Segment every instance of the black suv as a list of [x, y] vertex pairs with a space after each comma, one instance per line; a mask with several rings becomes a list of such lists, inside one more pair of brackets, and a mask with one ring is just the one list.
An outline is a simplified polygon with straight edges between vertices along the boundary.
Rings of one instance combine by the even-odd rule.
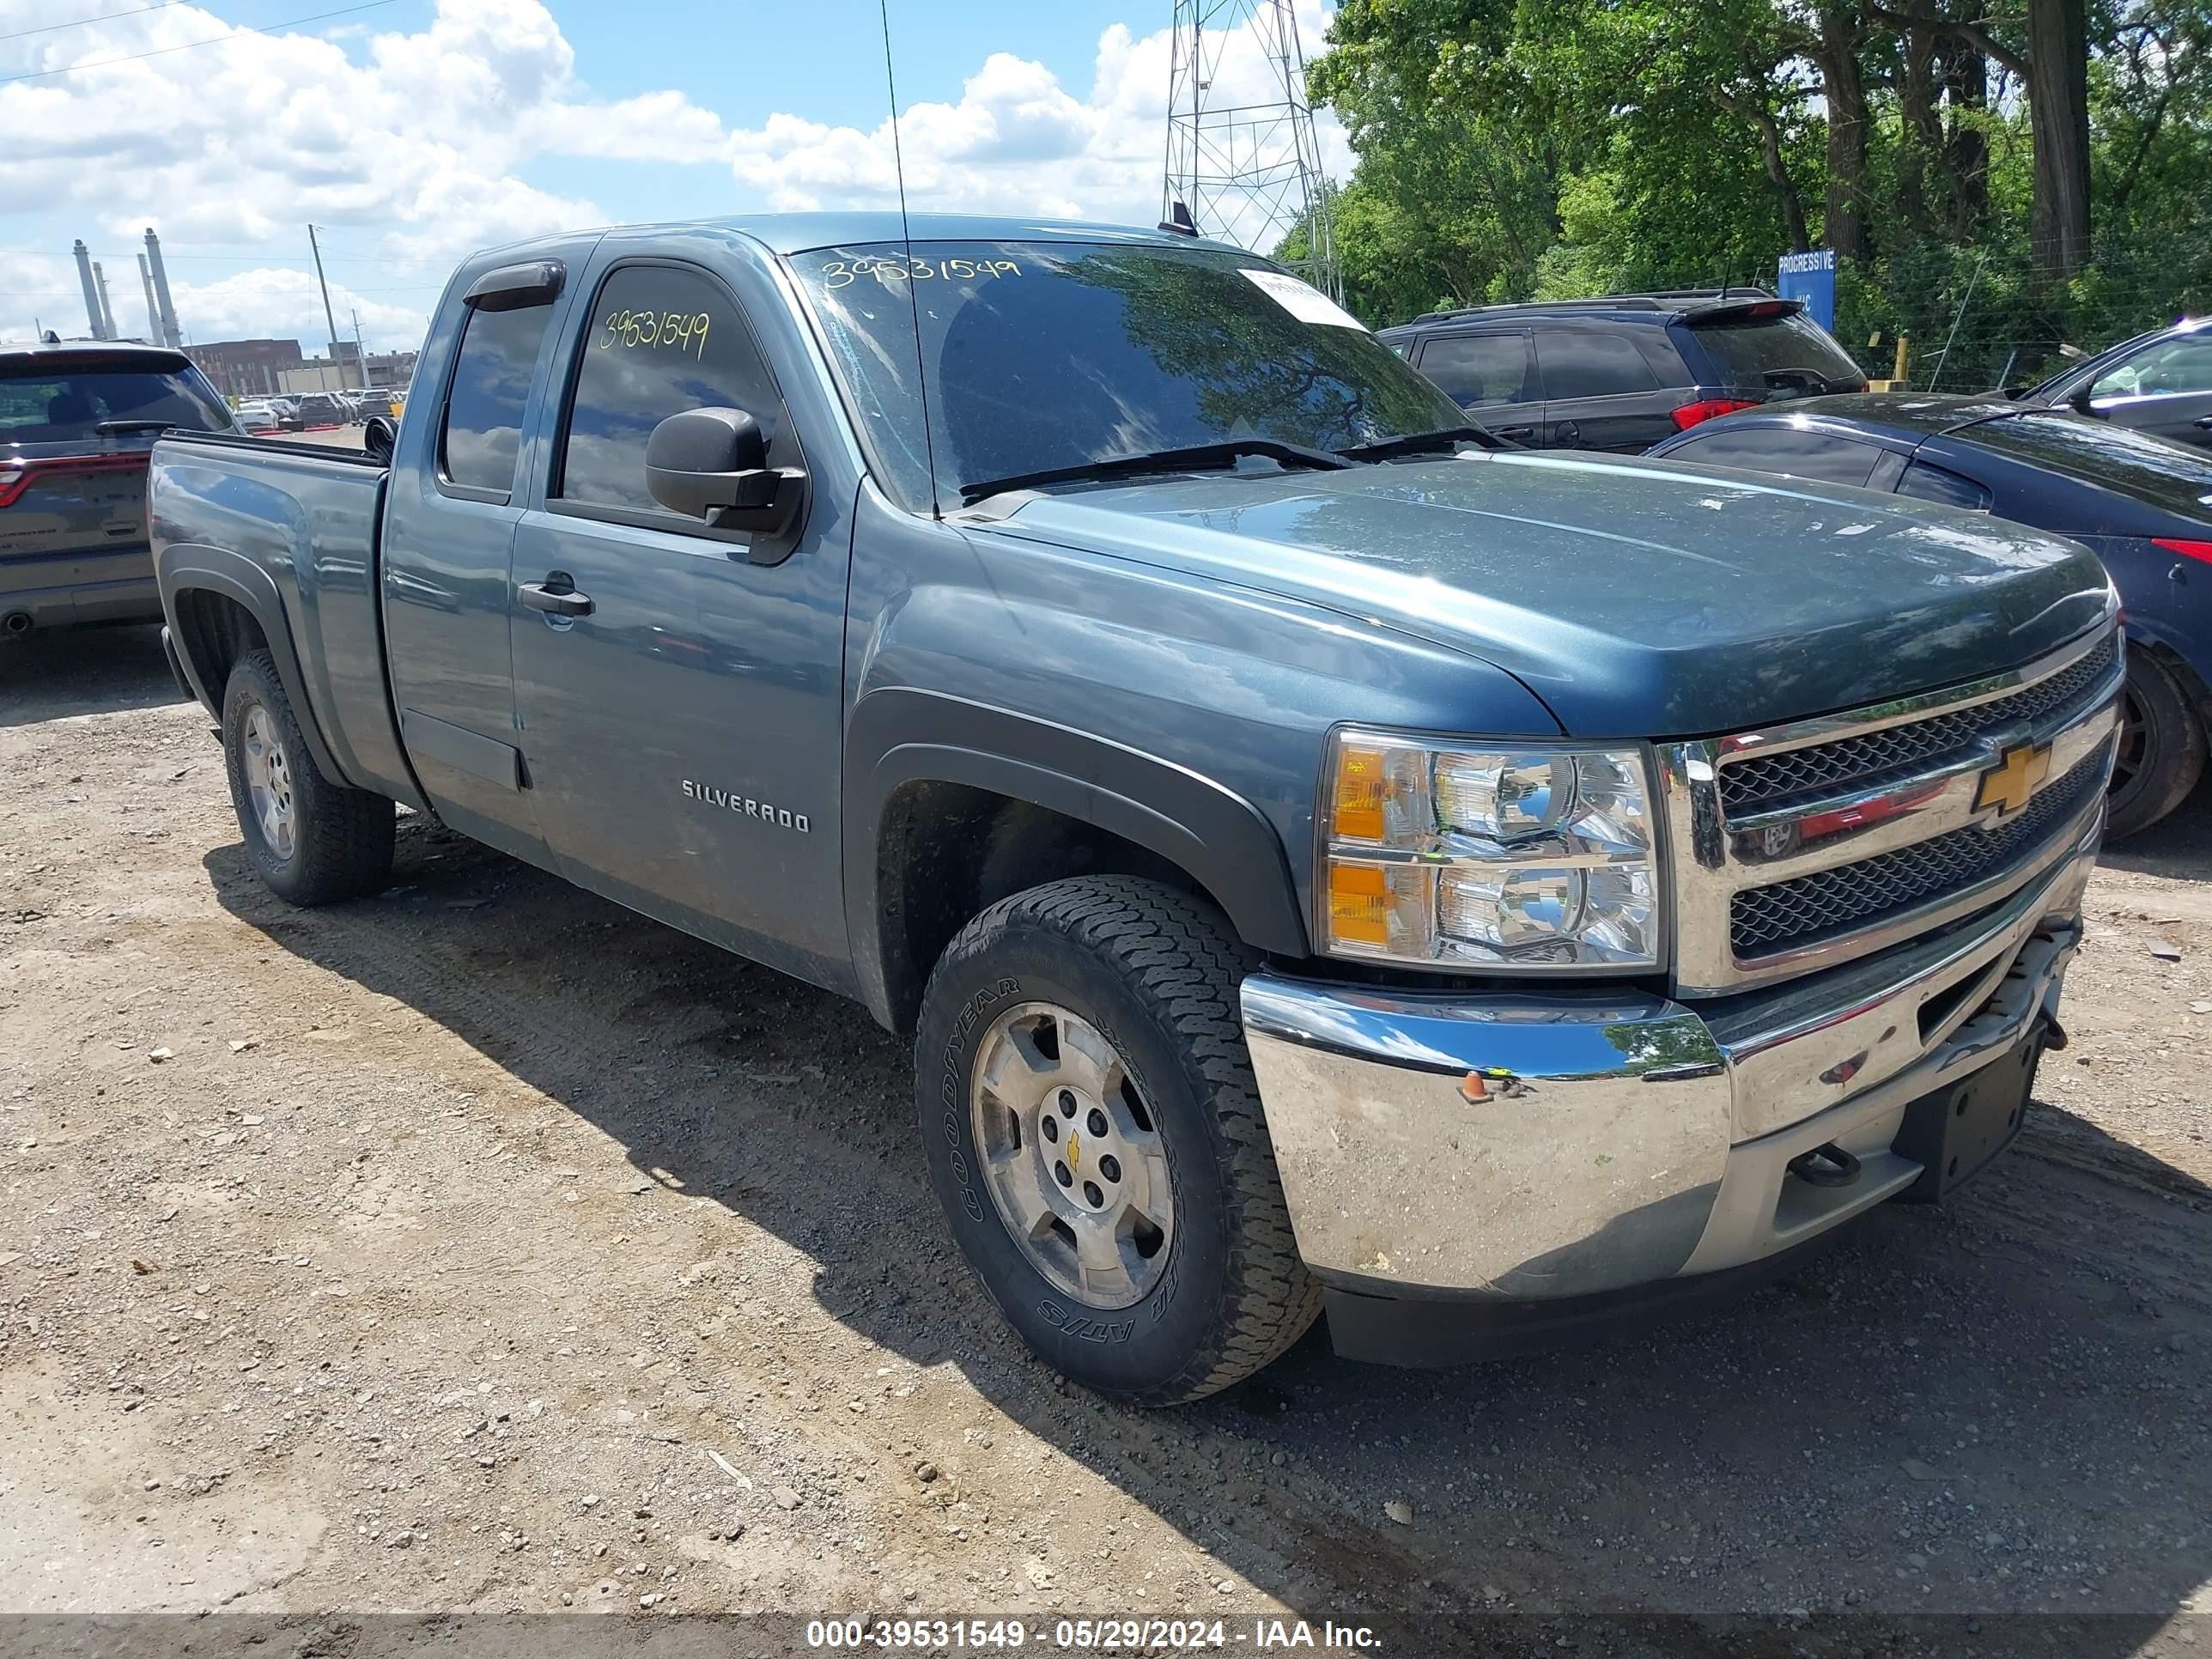
[[149, 549], [146, 496], [149, 453], [158, 432], [172, 428], [229, 434], [239, 430], [224, 401], [198, 368], [176, 350], [125, 343], [60, 340], [50, 334], [41, 343], [0, 347], [0, 636], [22, 635], [36, 629], [88, 623], [152, 621], [162, 617]]
[[1865, 391], [1867, 379], [1831, 335], [1803, 313], [1803, 302], [1739, 287], [1727, 289], [1607, 295], [1583, 300], [1488, 306], [1428, 313], [1379, 336], [1490, 429], [1530, 446], [1638, 453], [1707, 418], [1774, 399]]

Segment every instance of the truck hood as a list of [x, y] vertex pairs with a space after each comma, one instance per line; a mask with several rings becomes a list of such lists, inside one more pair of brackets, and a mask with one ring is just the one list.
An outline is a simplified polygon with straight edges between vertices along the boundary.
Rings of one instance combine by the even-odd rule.
[[1478, 657], [1513, 674], [1545, 701], [1569, 735], [1672, 737], [1708, 734], [1854, 707], [1974, 678], [2033, 659], [2093, 628], [2115, 605], [2103, 567], [2079, 544], [2002, 520], [1851, 489], [1637, 458], [1508, 451], [1334, 472], [1217, 473], [1028, 498], [994, 530], [1143, 562], [1328, 607]]

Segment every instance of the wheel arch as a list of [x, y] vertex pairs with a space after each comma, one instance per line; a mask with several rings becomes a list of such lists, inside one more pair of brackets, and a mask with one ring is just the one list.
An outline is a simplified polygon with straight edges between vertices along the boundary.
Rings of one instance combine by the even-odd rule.
[[1013, 890], [1062, 875], [1109, 872], [1147, 876], [1188, 889], [1217, 906], [1245, 943], [1273, 954], [1303, 957], [1309, 951], [1306, 927], [1280, 837], [1249, 800], [1186, 767], [1048, 720], [943, 694], [889, 689], [862, 698], [848, 728], [843, 798], [843, 886], [854, 969], [863, 1001], [889, 1029], [911, 1030], [935, 955], [969, 917]]
[[270, 651], [318, 771], [333, 785], [351, 787], [314, 715], [282, 596], [267, 571], [252, 561], [228, 550], [185, 544], [164, 549], [160, 580], [171, 635], [185, 672], [200, 702], [220, 720], [223, 691], [231, 667], [244, 653], [264, 646]]

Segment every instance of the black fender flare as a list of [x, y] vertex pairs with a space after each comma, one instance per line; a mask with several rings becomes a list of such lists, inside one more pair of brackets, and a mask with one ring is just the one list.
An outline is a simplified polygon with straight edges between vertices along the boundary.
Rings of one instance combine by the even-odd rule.
[[198, 637], [183, 603], [189, 592], [207, 591], [236, 602], [253, 617], [269, 647], [318, 771], [330, 782], [342, 787], [356, 787], [340, 769], [310, 703], [286, 607], [275, 581], [263, 567], [235, 551], [198, 544], [173, 544], [162, 550], [158, 565], [160, 586], [179, 656], [198, 698], [220, 721], [223, 686], [212, 684], [210, 642]]
[[1146, 848], [1184, 871], [1218, 903], [1243, 941], [1270, 953], [1299, 958], [1310, 954], [1305, 922], [1280, 837], [1250, 801], [1199, 772], [1138, 750], [1044, 720], [946, 694], [896, 688], [866, 694], [856, 705], [847, 731], [842, 781], [842, 884], [855, 972], [863, 1000], [884, 1024], [894, 1024], [889, 943], [878, 903], [878, 862], [885, 805], [902, 786], [924, 781], [970, 786], [1055, 811]]

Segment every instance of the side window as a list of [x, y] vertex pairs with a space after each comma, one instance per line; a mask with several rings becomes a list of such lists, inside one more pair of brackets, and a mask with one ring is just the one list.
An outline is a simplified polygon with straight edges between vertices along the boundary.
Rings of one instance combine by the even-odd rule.
[[582, 342], [556, 495], [570, 503], [675, 518], [652, 497], [646, 483], [645, 451], [653, 427], [669, 416], [696, 408], [733, 407], [753, 414], [768, 441], [771, 461], [781, 465], [787, 424], [780, 396], [732, 297], [720, 284], [697, 270], [661, 265], [618, 267], [603, 283]]
[[1826, 483], [1863, 486], [1882, 453], [1878, 447], [1822, 433], [1759, 425], [1733, 428], [1721, 422], [1668, 452], [1668, 459], [1686, 459], [1702, 465], [1734, 467]]
[[2166, 340], [2100, 374], [2089, 391], [2094, 398], [2212, 392], [2212, 337], [2191, 337]]
[[505, 494], [511, 492], [520, 440], [523, 415], [536, 360], [552, 310], [548, 304], [499, 311], [471, 308], [465, 324], [440, 437], [440, 475], [453, 484]]
[[1425, 343], [1418, 366], [1421, 372], [1464, 408], [1531, 401], [1528, 345], [1523, 333], [1514, 331], [1486, 334], [1468, 333], [1435, 337]]
[[1534, 337], [1545, 398], [1554, 400], [1616, 395], [1657, 390], [1659, 383], [1645, 357], [1632, 341], [1616, 333], [1595, 331], [1538, 330]]
[[1915, 461], [1908, 465], [1896, 489], [1899, 495], [1972, 510], [1986, 510], [1990, 504], [1990, 493], [1979, 483], [1944, 469], [1924, 462]]

